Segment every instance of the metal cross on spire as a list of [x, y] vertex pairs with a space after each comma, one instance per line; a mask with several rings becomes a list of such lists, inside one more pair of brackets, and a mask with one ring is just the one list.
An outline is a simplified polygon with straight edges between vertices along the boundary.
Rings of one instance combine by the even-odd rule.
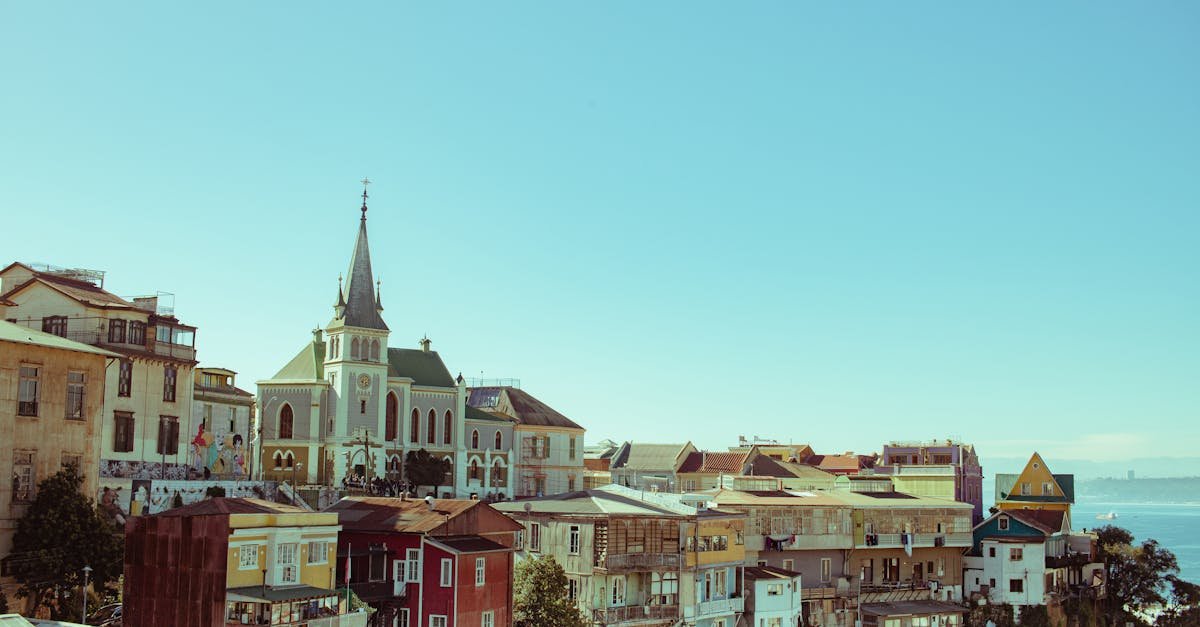
[[368, 195], [367, 188], [371, 183], [370, 179], [365, 177], [361, 182], [364, 186], [364, 190], [362, 194], [363, 201], [361, 209], [362, 213], [362, 218], [365, 222], [365, 218], [367, 210], [367, 203]]

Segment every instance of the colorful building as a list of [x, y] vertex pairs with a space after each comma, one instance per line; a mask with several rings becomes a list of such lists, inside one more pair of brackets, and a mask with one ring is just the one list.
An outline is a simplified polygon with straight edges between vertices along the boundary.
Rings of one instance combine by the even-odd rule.
[[874, 469], [875, 474], [886, 475], [892, 478], [896, 491], [916, 495], [955, 500], [973, 504], [973, 522], [977, 525], [983, 518], [982, 479], [983, 475], [981, 466], [973, 445], [951, 440], [935, 440], [923, 442], [909, 442], [893, 441], [884, 445], [880, 458]]
[[191, 470], [207, 478], [233, 480], [249, 479], [250, 465], [253, 461], [251, 447], [256, 438], [254, 419], [254, 399], [252, 394], [236, 386], [236, 372], [223, 368], [199, 367], [195, 369], [191, 424], [196, 430], [190, 434], [188, 451]]
[[583, 443], [585, 432], [580, 425], [526, 391], [514, 386], [485, 386], [470, 388], [467, 404], [483, 412], [511, 420], [513, 424], [515, 470], [513, 490], [516, 496], [539, 496], [574, 491], [583, 487], [585, 473]]
[[1019, 509], [1065, 511], [1069, 516], [1071, 506], [1074, 502], [1074, 476], [1070, 474], [1053, 474], [1039, 454], [1035, 452], [1019, 474], [997, 474], [995, 480], [996, 507], [1001, 510], [1014, 510]]
[[348, 580], [350, 588], [377, 611], [373, 624], [400, 627], [509, 627], [512, 623], [512, 600], [513, 548], [520, 525], [479, 500], [457, 500], [353, 497], [340, 500], [325, 512], [339, 516], [342, 527], [339, 550], [349, 557], [349, 563], [339, 563], [339, 581]]
[[0, 483], [0, 588], [10, 600], [16, 598], [13, 579], [9, 576], [8, 559], [17, 525], [36, 496], [38, 482], [68, 466], [75, 468], [83, 478], [83, 488], [89, 496], [96, 491], [106, 365], [120, 355], [103, 349], [0, 320], [0, 474], [5, 480]]
[[973, 529], [973, 546], [964, 559], [964, 583], [967, 596], [974, 601], [985, 597], [990, 603], [1007, 603], [1014, 606], [1043, 605], [1055, 604], [1072, 597], [1087, 600], [1095, 600], [1104, 596], [1104, 566], [1097, 558], [1097, 535], [1071, 532], [1069, 513], [1062, 510], [1038, 509], [1010, 509], [997, 512]]
[[368, 621], [368, 613], [348, 613], [346, 595], [336, 589], [339, 526], [337, 514], [308, 512], [299, 508], [252, 499], [214, 498], [153, 515], [131, 518], [126, 525], [123, 625], [134, 627], [156, 627], [167, 622], [178, 627], [213, 627], [231, 624], [276, 625], [319, 627], [364, 627]]
[[746, 598], [745, 625], [752, 627], [792, 627], [801, 624], [802, 616], [801, 592], [802, 588], [801, 574], [796, 572], [769, 566], [746, 566], [744, 570], [744, 589]]
[[744, 556], [743, 538], [744, 514], [709, 507], [704, 500], [690, 501], [686, 495], [646, 492], [608, 484], [597, 489], [496, 505], [525, 528], [518, 558], [551, 554], [567, 573], [569, 595], [594, 625], [683, 625], [713, 627], [735, 627], [745, 608], [740, 582]]

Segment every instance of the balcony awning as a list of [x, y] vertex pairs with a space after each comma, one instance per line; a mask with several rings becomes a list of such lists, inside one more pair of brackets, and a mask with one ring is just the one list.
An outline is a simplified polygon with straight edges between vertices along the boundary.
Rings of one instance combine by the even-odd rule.
[[891, 617], [910, 616], [925, 616], [933, 614], [956, 614], [960, 616], [967, 611], [967, 608], [945, 602], [929, 600], [915, 600], [874, 603], [863, 603], [861, 609], [862, 614], [866, 616]]
[[227, 589], [227, 602], [279, 603], [335, 596], [339, 594], [336, 590], [318, 588], [311, 586], [272, 587], [250, 586]]

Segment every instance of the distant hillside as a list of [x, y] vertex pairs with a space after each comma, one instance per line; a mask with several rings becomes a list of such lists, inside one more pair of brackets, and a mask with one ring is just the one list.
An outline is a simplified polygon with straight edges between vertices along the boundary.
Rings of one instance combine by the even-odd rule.
[[1076, 482], [1076, 502], [1083, 500], [1106, 502], [1144, 503], [1200, 503], [1200, 477], [1177, 478], [1115, 479], [1110, 478], [1094, 479]]

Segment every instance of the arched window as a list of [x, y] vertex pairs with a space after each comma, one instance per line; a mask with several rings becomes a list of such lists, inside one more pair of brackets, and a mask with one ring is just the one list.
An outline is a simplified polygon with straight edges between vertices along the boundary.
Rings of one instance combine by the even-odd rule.
[[359, 342], [356, 337], [352, 338], [351, 349], [351, 360], [359, 360]]
[[398, 455], [394, 455], [389, 459], [388, 469], [390, 472], [399, 473], [401, 469], [401, 460]]
[[431, 408], [428, 414], [428, 421], [427, 442], [433, 445], [436, 441], [437, 428], [436, 430], [436, 411]]
[[273, 457], [274, 463], [274, 468], [278, 469], [282, 468], [283, 462], [283, 457], [282, 453], [276, 452]]
[[385, 418], [386, 422], [385, 427], [385, 439], [388, 441], [395, 441], [398, 437], [398, 400], [394, 393], [389, 392], [386, 398]]
[[477, 460], [472, 459], [469, 466], [468, 478], [474, 480], [482, 480], [482, 474]]
[[340, 337], [335, 336], [331, 339], [331, 343], [332, 359], [338, 359], [338, 351], [340, 344]]
[[379, 361], [380, 351], [380, 342], [376, 339], [372, 340], [370, 354], [370, 359], [373, 361]]
[[444, 415], [444, 435], [443, 439], [445, 444], [450, 444], [452, 439], [453, 425], [452, 414], [450, 410], [447, 410]]
[[505, 487], [505, 468], [502, 463], [502, 460], [496, 459], [491, 469], [492, 475], [490, 484], [494, 487]]
[[288, 403], [284, 403], [280, 411], [279, 417], [278, 438], [283, 439], [289, 439], [293, 438], [294, 417], [292, 409]]
[[501, 431], [497, 430], [495, 434], [494, 440], [495, 450], [502, 450], [502, 444], [503, 440]]
[[419, 411], [417, 408], [413, 408], [411, 414], [410, 436], [409, 440], [411, 443], [415, 443], [419, 442], [419, 434], [420, 430], [419, 419]]
[[478, 430], [472, 430], [471, 439], [471, 449], [479, 449], [479, 434]]
[[294, 458], [292, 453], [288, 452], [285, 459], [285, 467], [291, 469], [294, 465]]

